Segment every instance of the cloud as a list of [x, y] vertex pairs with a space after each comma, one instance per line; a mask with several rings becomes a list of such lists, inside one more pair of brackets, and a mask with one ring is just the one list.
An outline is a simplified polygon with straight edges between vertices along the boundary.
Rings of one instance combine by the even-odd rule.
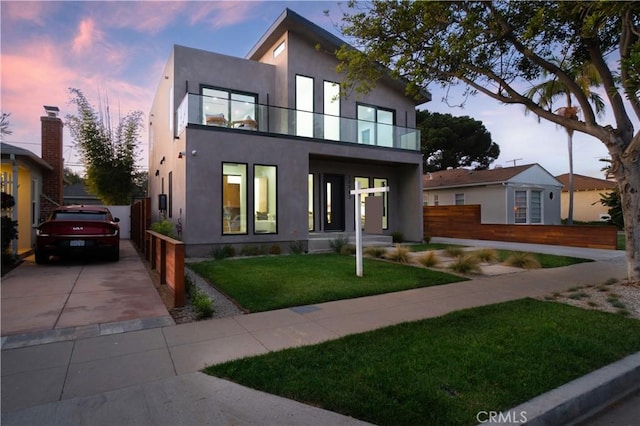
[[85, 18], [79, 24], [77, 33], [72, 42], [72, 49], [74, 53], [82, 53], [91, 50], [95, 43], [99, 41], [103, 38], [103, 35], [96, 27], [95, 21], [90, 18]]
[[45, 10], [45, 6], [48, 8], [50, 7], [43, 2], [27, 2], [7, 1], [3, 1], [1, 7], [3, 18], [3, 26], [5, 22], [10, 20], [21, 21], [27, 21], [39, 25], [44, 25], [44, 19], [47, 13], [48, 14], [50, 9]]
[[208, 22], [216, 29], [233, 26], [250, 20], [255, 14], [256, 7], [255, 2], [238, 1], [236, 2], [220, 2], [192, 3], [189, 9], [189, 24], [194, 25], [203, 22]]

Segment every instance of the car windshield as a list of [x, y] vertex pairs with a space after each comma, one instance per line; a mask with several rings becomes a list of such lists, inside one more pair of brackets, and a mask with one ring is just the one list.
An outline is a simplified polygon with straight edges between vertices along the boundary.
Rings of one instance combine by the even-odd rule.
[[107, 213], [103, 212], [55, 212], [53, 218], [57, 220], [80, 221], [103, 221], [107, 220]]

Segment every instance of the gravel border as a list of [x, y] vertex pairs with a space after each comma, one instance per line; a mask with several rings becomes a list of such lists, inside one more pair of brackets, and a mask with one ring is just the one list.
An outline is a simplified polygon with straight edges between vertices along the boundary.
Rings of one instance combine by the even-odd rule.
[[235, 304], [196, 273], [190, 269], [189, 270], [188, 263], [185, 267], [185, 274], [198, 289], [209, 296], [212, 299], [214, 312], [212, 318], [222, 318], [239, 315], [243, 315], [245, 313]]

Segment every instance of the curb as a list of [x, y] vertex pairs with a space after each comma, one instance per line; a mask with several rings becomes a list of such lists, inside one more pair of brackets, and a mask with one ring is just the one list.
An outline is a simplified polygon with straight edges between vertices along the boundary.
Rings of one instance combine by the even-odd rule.
[[544, 426], [573, 424], [587, 419], [598, 413], [611, 404], [621, 399], [640, 388], [640, 351], [570, 382], [511, 409], [498, 414], [498, 418], [487, 419], [489, 423], [493, 423], [497, 420], [500, 424], [509, 425], [525, 424], [533, 426]]

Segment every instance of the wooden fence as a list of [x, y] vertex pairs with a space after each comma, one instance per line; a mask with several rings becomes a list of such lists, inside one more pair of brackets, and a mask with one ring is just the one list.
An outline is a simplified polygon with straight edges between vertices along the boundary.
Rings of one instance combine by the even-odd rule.
[[481, 205], [448, 205], [446, 206], [424, 206], [423, 215], [424, 233], [425, 239], [429, 237], [442, 237], [529, 243], [607, 249], [617, 249], [617, 229], [613, 226], [604, 225], [600, 226], [558, 225], [535, 225], [481, 224]]
[[152, 270], [156, 270], [159, 275], [161, 285], [166, 284], [172, 294], [175, 308], [183, 307], [185, 302], [185, 280], [184, 243], [153, 231], [147, 230], [146, 232], [149, 237], [149, 245], [150, 249], [145, 258], [150, 262]]

